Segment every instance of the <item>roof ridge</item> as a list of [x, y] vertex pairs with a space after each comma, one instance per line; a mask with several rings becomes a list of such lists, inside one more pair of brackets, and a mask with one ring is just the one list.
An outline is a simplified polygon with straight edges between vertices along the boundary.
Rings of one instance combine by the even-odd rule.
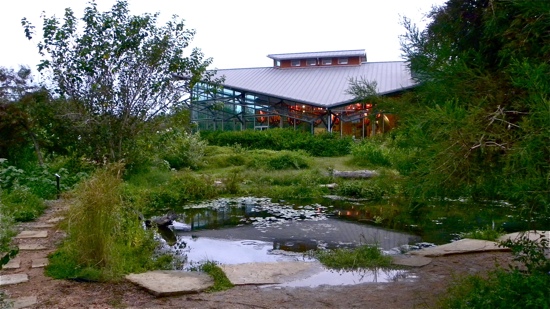
[[286, 53], [268, 54], [267, 56], [286, 55], [297, 55], [302, 54], [321, 53], [342, 52], [362, 51], [364, 52], [367, 50], [363, 49], [349, 49], [347, 50], [340, 50], [322, 51], [318, 51], [302, 52]]

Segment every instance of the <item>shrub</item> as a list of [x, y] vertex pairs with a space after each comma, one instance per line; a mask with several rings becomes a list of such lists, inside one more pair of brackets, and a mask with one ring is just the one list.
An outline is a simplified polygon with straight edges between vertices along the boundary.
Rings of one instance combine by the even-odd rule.
[[356, 164], [360, 166], [376, 166], [387, 167], [391, 166], [391, 160], [390, 153], [389, 149], [385, 146], [378, 140], [372, 140], [368, 139], [361, 142], [352, 146], [351, 153], [353, 157]]
[[302, 150], [313, 156], [318, 156], [322, 157], [331, 156], [340, 156], [349, 154], [352, 141], [350, 137], [340, 137], [336, 135], [328, 133], [313, 135], [308, 132], [297, 131], [292, 129], [277, 129], [279, 128], [262, 131], [247, 130], [241, 131], [201, 131], [200, 136], [211, 145], [226, 146], [241, 145], [239, 146], [249, 149], [288, 150]]
[[383, 198], [386, 194], [385, 190], [384, 190], [373, 181], [369, 180], [350, 180], [340, 182], [338, 188], [337, 186], [336, 192], [338, 195], [357, 198], [362, 198], [372, 200], [379, 200]]
[[159, 158], [167, 161], [172, 168], [179, 169], [185, 168], [198, 169], [203, 163], [203, 159], [205, 151], [206, 143], [202, 140], [198, 134], [190, 134], [183, 130], [177, 129], [168, 129], [158, 133], [157, 149]]
[[43, 200], [32, 193], [28, 188], [16, 186], [11, 192], [5, 191], [2, 194], [2, 198], [4, 211], [16, 221], [25, 222], [34, 220], [42, 214], [45, 208]]
[[250, 151], [250, 157], [246, 167], [259, 169], [272, 170], [299, 169], [309, 168], [309, 157], [306, 153], [294, 151], [280, 151], [260, 150]]
[[11, 213], [3, 203], [2, 192], [0, 188], [0, 252], [11, 252], [11, 241], [12, 237], [16, 235], [16, 233], [13, 224], [14, 224], [14, 220]]

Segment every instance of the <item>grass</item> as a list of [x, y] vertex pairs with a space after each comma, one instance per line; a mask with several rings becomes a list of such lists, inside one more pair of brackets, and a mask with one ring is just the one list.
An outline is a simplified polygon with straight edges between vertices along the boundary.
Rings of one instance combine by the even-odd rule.
[[214, 285], [208, 289], [208, 292], [214, 292], [221, 291], [229, 289], [233, 287], [233, 285], [227, 277], [223, 271], [216, 262], [212, 261], [206, 261], [198, 266], [191, 269], [197, 271], [202, 271], [206, 273], [212, 277], [214, 281]]
[[495, 241], [501, 236], [505, 234], [504, 233], [501, 229], [495, 229], [489, 226], [486, 226], [486, 227], [472, 231], [463, 233], [460, 234], [461, 238], [478, 239], [480, 240]]
[[320, 250], [312, 253], [313, 257], [317, 258], [323, 265], [330, 269], [343, 270], [368, 269], [377, 268], [389, 268], [391, 264], [391, 257], [384, 255], [376, 245], [362, 245], [355, 248], [341, 248], [329, 250]]
[[446, 295], [439, 301], [438, 308], [508, 308], [512, 309], [537, 308], [550, 308], [550, 275], [543, 273], [526, 274], [517, 270], [509, 271], [498, 269], [490, 273], [487, 278], [479, 275], [472, 275], [455, 279], [448, 290]]
[[97, 171], [89, 180], [80, 184], [74, 193], [74, 202], [69, 209], [67, 219], [67, 238], [60, 248], [50, 256], [50, 263], [46, 268], [46, 274], [55, 278], [65, 278], [89, 281], [103, 281], [118, 280], [125, 274], [132, 272], [140, 272], [160, 267], [152, 258], [156, 245], [151, 232], [143, 229], [139, 220], [137, 210], [124, 200], [122, 192], [121, 165], [112, 165]]

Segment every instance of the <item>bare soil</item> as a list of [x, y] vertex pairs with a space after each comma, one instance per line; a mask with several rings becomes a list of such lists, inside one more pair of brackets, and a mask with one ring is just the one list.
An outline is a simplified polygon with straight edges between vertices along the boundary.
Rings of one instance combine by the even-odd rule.
[[[44, 268], [31, 268], [31, 260], [44, 257], [53, 252], [65, 234], [55, 225], [47, 229], [49, 233], [49, 238], [32, 240], [24, 239], [18, 240], [19, 244], [26, 243], [40, 243], [46, 246], [48, 250], [34, 251], [21, 251], [18, 255], [21, 260], [21, 268], [14, 270], [2, 270], [1, 274], [27, 273], [29, 277], [29, 282], [0, 287], [11, 298], [30, 296], [36, 296], [38, 303], [30, 308], [437, 308], [437, 302], [454, 278], [468, 274], [485, 273], [499, 265], [505, 267], [512, 262], [512, 255], [507, 252], [493, 252], [457, 255], [434, 258], [431, 264], [410, 270], [419, 277], [413, 282], [369, 283], [350, 286], [326, 286], [314, 288], [265, 288], [258, 286], [238, 286], [226, 291], [159, 298], [152, 295], [129, 282], [123, 281], [116, 283], [89, 283], [64, 280], [57, 280], [44, 276]], [[30, 229], [38, 224], [47, 224], [48, 220], [62, 216], [65, 207], [62, 201], [54, 201], [43, 215], [35, 222], [20, 224], [19, 229]]]

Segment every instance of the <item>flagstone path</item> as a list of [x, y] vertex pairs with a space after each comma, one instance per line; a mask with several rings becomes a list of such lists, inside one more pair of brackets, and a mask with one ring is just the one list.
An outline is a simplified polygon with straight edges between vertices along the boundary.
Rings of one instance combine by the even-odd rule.
[[[62, 215], [66, 208], [58, 201], [48, 201], [48, 206], [44, 214], [35, 221], [31, 222], [22, 223], [17, 227], [19, 234], [13, 238], [19, 250], [18, 254], [0, 269], [0, 292], [4, 292], [2, 287], [15, 284], [37, 284], [33, 279], [44, 277], [43, 268], [48, 265], [48, 260], [47, 256], [56, 249], [48, 244], [56, 244], [59, 242], [52, 240], [60, 240], [64, 237], [64, 233], [58, 228], [57, 223], [63, 219]], [[7, 304], [12, 308], [27, 308], [36, 305], [38, 301], [36, 295], [2, 295], [6, 298], [3, 302]]]

